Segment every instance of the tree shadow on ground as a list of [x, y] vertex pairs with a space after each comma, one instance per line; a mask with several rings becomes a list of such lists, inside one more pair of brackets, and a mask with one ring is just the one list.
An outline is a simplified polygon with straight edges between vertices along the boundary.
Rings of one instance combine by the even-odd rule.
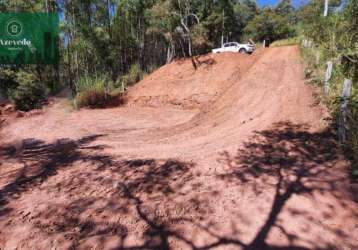
[[[5, 205], [8, 199], [17, 197], [27, 190], [36, 186], [40, 185], [50, 177], [56, 175], [59, 169], [69, 166], [73, 163], [80, 160], [84, 162], [90, 161], [102, 164], [108, 164], [111, 160], [111, 158], [107, 156], [93, 154], [94, 152], [102, 149], [105, 147], [100, 145], [94, 146], [90, 146], [90, 144], [103, 135], [90, 135], [82, 138], [78, 140], [60, 139], [53, 143], [47, 143], [43, 141], [35, 139], [26, 139], [21, 142], [19, 147], [12, 145], [7, 145], [0, 147], [0, 158], [3, 163], [9, 161], [20, 165], [20, 167], [12, 171], [10, 179], [0, 190], [0, 205]], [[86, 153], [85, 150], [92, 151]]]
[[[71, 241], [71, 247], [76, 248], [80, 246], [80, 242], [87, 239], [95, 238], [97, 248], [104, 248], [107, 237], [115, 237], [119, 241], [117, 249], [127, 249], [123, 245], [129, 235], [134, 229], [129, 225], [123, 222], [124, 217], [136, 221], [136, 227], [141, 226], [145, 229], [143, 234], [144, 244], [139, 246], [131, 247], [129, 249], [169, 249], [169, 238], [179, 234], [169, 229], [176, 220], [175, 207], [180, 206], [175, 200], [184, 183], [192, 179], [190, 169], [194, 164], [171, 159], [167, 160], [143, 159], [134, 159], [130, 160], [119, 160], [96, 169], [90, 173], [82, 172], [76, 175], [76, 183], [81, 183], [81, 185], [74, 184], [73, 180], [61, 183], [65, 188], [64, 192], [72, 197], [81, 194], [81, 198], [75, 199], [69, 204], [62, 206], [58, 204], [48, 206], [45, 210], [34, 216], [33, 223], [37, 229], [44, 231], [50, 235], [63, 234], [66, 240]], [[199, 201], [191, 200], [187, 202], [194, 205]], [[47, 220], [42, 218], [53, 218], [55, 214], [56, 220]], [[78, 187], [74, 190], [69, 186], [74, 185]], [[171, 207], [167, 209], [162, 207], [167, 205]], [[159, 203], [152, 202], [157, 199]]]
[[[344, 168], [339, 169], [333, 168], [342, 158], [335, 141], [335, 137], [330, 129], [320, 132], [310, 133], [308, 127], [304, 125], [299, 125], [288, 122], [283, 122], [275, 125], [273, 129], [259, 132], [256, 133], [250, 142], [244, 144], [243, 148], [238, 150], [237, 154], [233, 156], [227, 152], [223, 152], [220, 160], [230, 166], [231, 170], [227, 173], [219, 175], [221, 179], [231, 182], [238, 182], [252, 187], [255, 193], [259, 194], [263, 188], [273, 187], [275, 193], [271, 208], [266, 220], [250, 243], [243, 248], [246, 249], [306, 249], [303, 247], [295, 246], [294, 242], [298, 240], [304, 241], [306, 239], [298, 239], [296, 235], [291, 234], [279, 223], [278, 218], [288, 200], [294, 195], [303, 195], [313, 197], [314, 192], [332, 195], [341, 200], [343, 205], [347, 199], [352, 199], [343, 190], [339, 185], [347, 179], [338, 171], [344, 171]], [[291, 244], [283, 248], [270, 245], [266, 241], [270, 232], [274, 227], [278, 228], [286, 237]], [[328, 244], [325, 249], [336, 249], [335, 246]], [[345, 235], [341, 232], [336, 232], [344, 241]], [[314, 245], [318, 242], [309, 241], [309, 244]], [[331, 216], [335, 216], [335, 211], [331, 211]]]
[[[259, 132], [234, 155], [231, 155], [227, 152], [223, 152], [220, 161], [230, 167], [228, 173], [218, 175], [218, 178], [224, 181], [249, 186], [259, 194], [262, 188], [272, 187], [274, 191], [274, 197], [267, 218], [249, 243], [240, 240], [240, 235], [236, 238], [222, 236], [209, 226], [204, 226], [199, 220], [190, 218], [184, 215], [174, 218], [175, 223], [185, 222], [197, 228], [211, 237], [211, 244], [197, 245], [193, 239], [186, 236], [170, 224], [162, 223], [156, 218], [151, 218], [144, 208], [146, 204], [135, 191], [131, 190], [130, 185], [123, 184], [121, 189], [122, 197], [132, 201], [141, 220], [145, 222], [148, 228], [146, 232], [146, 241], [141, 245], [126, 247], [122, 245], [114, 249], [171, 249], [169, 242], [173, 239], [183, 243], [187, 249], [212, 249], [230, 245], [239, 249], [251, 250], [272, 249], [291, 249], [295, 250], [318, 249], [327, 250], [341, 247], [329, 242], [320, 242], [310, 239], [306, 239], [292, 233], [283, 226], [278, 219], [285, 205], [292, 196], [299, 195], [313, 197], [315, 192], [328, 193], [342, 200], [342, 204], [352, 197], [347, 197], [339, 186], [341, 181], [345, 181], [345, 177], [340, 174], [335, 175], [332, 171], [336, 171], [335, 167], [338, 162], [342, 160], [336, 144], [334, 134], [328, 129], [321, 132], [310, 132], [307, 126], [286, 122], [276, 124], [273, 129]], [[276, 245], [268, 243], [267, 239], [273, 228], [277, 228], [288, 239], [289, 245]], [[341, 231], [333, 232], [343, 242], [349, 237]], [[308, 220], [315, 220], [302, 212], [301, 216], [306, 216]], [[302, 246], [303, 241], [312, 247]], [[334, 216], [335, 212], [332, 208], [330, 216]], [[291, 213], [301, 213], [296, 210]]]
[[[104, 145], [92, 145], [93, 142], [105, 135], [92, 135], [77, 140], [61, 139], [53, 143], [47, 143], [43, 141], [34, 139], [26, 139], [16, 145], [5, 145], [0, 148], [0, 156], [3, 162], [9, 163], [9, 166], [18, 165], [17, 169], [10, 169], [6, 182], [0, 189], [0, 216], [10, 215], [12, 211], [11, 207], [6, 207], [7, 204], [11, 205], [10, 201], [15, 200], [26, 192], [42, 186], [45, 196], [52, 192], [52, 198], [48, 197], [49, 201], [45, 209], [30, 207], [30, 211], [17, 211], [18, 215], [12, 214], [12, 218], [7, 222], [8, 226], [21, 223], [31, 223], [34, 229], [51, 236], [61, 234], [65, 240], [71, 242], [71, 247], [77, 248], [81, 240], [99, 236], [98, 243], [105, 244], [106, 237], [115, 236], [124, 241], [128, 233], [128, 227], [117, 221], [109, 221], [109, 217], [114, 215], [137, 217], [129, 209], [135, 206], [141, 219], [146, 221], [149, 226], [145, 233], [146, 242], [145, 246], [154, 246], [154, 249], [162, 248], [167, 242], [158, 242], [157, 238], [168, 221], [167, 215], [156, 213], [156, 207], [147, 202], [145, 207], [139, 209], [139, 199], [147, 197], [153, 198], [174, 197], [186, 181], [192, 178], [190, 170], [193, 164], [171, 159], [164, 160], [146, 159], [115, 160], [110, 156], [103, 154]], [[60, 193], [69, 198], [67, 202], [63, 204], [51, 202]], [[57, 179], [52, 179], [50, 183], [48, 179], [62, 174], [64, 169], [71, 166], [73, 172]], [[136, 197], [128, 195], [135, 192]], [[77, 163], [77, 170], [73, 166]], [[190, 200], [194, 204], [198, 201]]]
[[[305, 126], [288, 123], [279, 123], [273, 129], [259, 132], [234, 155], [227, 152], [221, 153], [220, 162], [230, 167], [228, 171], [213, 177], [235, 186], [244, 185], [249, 186], [259, 194], [261, 188], [271, 187], [275, 193], [268, 216], [249, 243], [242, 241], [239, 232], [234, 237], [222, 235], [208, 223], [211, 217], [210, 204], [220, 192], [203, 194], [196, 191], [205, 179], [198, 178], [192, 171], [197, 164], [176, 159], [153, 159], [149, 158], [125, 159], [116, 159], [102, 153], [103, 146], [88, 145], [100, 136], [87, 137], [77, 141], [61, 140], [54, 144], [32, 141], [26, 142], [20, 151], [7, 146], [1, 150], [3, 158], [29, 162], [30, 166], [37, 166], [37, 172], [29, 174], [18, 173], [14, 181], [2, 188], [0, 192], [3, 201], [15, 193], [20, 193], [30, 187], [34, 187], [54, 174], [60, 175], [59, 170], [81, 160], [76, 169], [66, 178], [51, 179], [51, 186], [59, 186], [59, 193], [66, 198], [68, 202], [58, 203], [49, 201], [44, 209], [37, 209], [26, 222], [31, 224], [35, 231], [44, 234], [46, 238], [61, 235], [59, 245], [70, 242], [72, 248], [126, 249], [174, 249], [173, 241], [178, 242], [187, 249], [213, 249], [228, 246], [244, 250], [285, 249], [301, 250], [310, 249], [338, 249], [335, 245], [303, 239], [285, 229], [278, 218], [289, 199], [295, 195], [303, 195], [312, 196], [314, 192], [330, 193], [345, 201], [339, 190], [340, 175], [334, 175], [330, 172], [340, 159], [332, 133], [328, 131], [310, 133]], [[278, 246], [269, 243], [267, 239], [273, 228], [277, 228], [285, 235], [289, 242], [288, 246]], [[210, 243], [197, 243], [195, 236], [187, 235], [188, 226], [193, 227], [210, 238]], [[134, 232], [140, 233], [140, 243], [128, 244], [128, 240]], [[114, 246], [108, 247], [106, 242], [114, 237], [117, 242]], [[85, 166], [81, 161], [93, 163], [93, 168]], [[297, 241], [306, 243], [312, 247], [301, 246]], [[43, 189], [48, 195], [47, 182]], [[345, 240], [345, 235], [340, 233], [341, 240]], [[21, 217], [16, 223], [23, 223]], [[93, 154], [99, 150], [102, 154]], [[24, 165], [24, 172], [29, 171]], [[233, 224], [238, 221], [233, 218]]]

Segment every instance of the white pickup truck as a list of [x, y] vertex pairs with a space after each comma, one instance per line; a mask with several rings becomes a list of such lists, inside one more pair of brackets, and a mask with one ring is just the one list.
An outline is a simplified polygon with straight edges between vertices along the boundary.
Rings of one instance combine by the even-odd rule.
[[224, 42], [223, 47], [214, 49], [211, 51], [214, 53], [233, 52], [238, 52], [243, 54], [247, 53], [251, 53], [255, 50], [255, 46], [251, 44], [240, 44], [236, 42], [228, 42], [230, 43], [225, 43]]

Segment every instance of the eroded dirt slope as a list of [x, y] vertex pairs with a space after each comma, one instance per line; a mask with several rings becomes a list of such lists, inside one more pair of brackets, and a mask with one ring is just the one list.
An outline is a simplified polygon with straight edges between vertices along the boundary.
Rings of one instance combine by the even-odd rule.
[[304, 83], [298, 47], [282, 47], [260, 51], [252, 56], [231, 54], [211, 55], [200, 58], [203, 62], [197, 72], [193, 72], [189, 61], [175, 62], [156, 71], [130, 90], [126, 107], [101, 110], [68, 111], [63, 100], [58, 100], [41, 114], [12, 121], [1, 130], [0, 201], [0, 249], [231, 249], [357, 249], [358, 227], [357, 209], [346, 172], [347, 163], [336, 145], [335, 136], [325, 120], [325, 110], [317, 105], [311, 88]]
[[175, 61], [162, 67], [151, 74], [138, 84], [131, 88], [128, 95], [128, 106], [135, 106], [168, 107], [182, 109], [190, 109], [199, 108], [204, 105], [208, 105], [213, 100], [219, 96], [236, 81], [245, 75], [247, 71], [256, 61], [262, 54], [263, 50], [259, 50], [251, 56], [234, 53], [212, 54], [197, 57], [198, 70], [195, 71], [190, 60], [184, 59]]

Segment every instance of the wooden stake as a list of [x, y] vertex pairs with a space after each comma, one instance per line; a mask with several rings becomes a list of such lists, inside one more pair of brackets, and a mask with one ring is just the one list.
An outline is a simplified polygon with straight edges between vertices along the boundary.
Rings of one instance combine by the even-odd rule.
[[320, 53], [318, 49], [316, 52], [316, 65], [318, 65], [320, 61]]
[[349, 79], [345, 79], [343, 87], [341, 104], [339, 118], [338, 123], [338, 135], [340, 142], [345, 142], [347, 138], [346, 133], [346, 119], [348, 108], [348, 104], [351, 91], [352, 83], [353, 82]]
[[324, 94], [327, 95], [328, 95], [329, 91], [329, 81], [331, 78], [333, 65], [332, 61], [328, 61], [326, 65], [327, 65], [326, 70], [324, 82]]

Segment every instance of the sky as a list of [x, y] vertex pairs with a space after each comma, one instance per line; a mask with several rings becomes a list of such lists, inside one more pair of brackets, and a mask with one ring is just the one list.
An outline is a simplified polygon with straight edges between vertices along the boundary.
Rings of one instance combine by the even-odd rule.
[[[270, 6], [274, 6], [281, 0], [257, 0], [257, 3], [261, 6], [269, 5]], [[292, 0], [293, 5], [296, 7], [301, 6], [299, 5], [303, 2], [308, 2], [308, 0]]]

